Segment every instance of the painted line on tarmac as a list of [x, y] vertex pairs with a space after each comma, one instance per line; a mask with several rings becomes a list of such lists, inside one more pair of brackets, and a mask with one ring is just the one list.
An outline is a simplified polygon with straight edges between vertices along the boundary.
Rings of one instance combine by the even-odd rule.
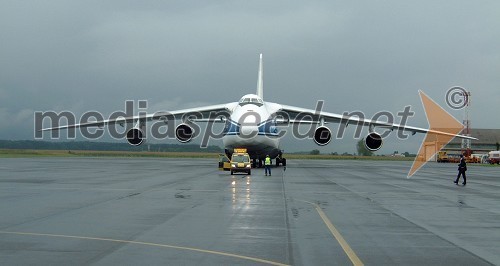
[[110, 242], [130, 244], [149, 246], [174, 249], [204, 253], [229, 257], [263, 263], [271, 265], [287, 266], [289, 265], [285, 264], [268, 260], [257, 258], [222, 252], [195, 248], [163, 244], [153, 243], [148, 242], [134, 241], [115, 239], [92, 237], [78, 236], [68, 235], [54, 234], [36, 233], [26, 232], [4, 231], [0, 231], [0, 234], [20, 235], [27, 236], [39, 236], [59, 238], [63, 238], [85, 240], [103, 241]]
[[319, 206], [318, 204], [303, 200], [300, 200], [307, 203], [313, 205], [321, 218], [330, 231], [331, 233], [340, 245], [353, 264], [355, 266], [361, 266], [365, 265], [363, 263], [349, 245], [327, 216]]

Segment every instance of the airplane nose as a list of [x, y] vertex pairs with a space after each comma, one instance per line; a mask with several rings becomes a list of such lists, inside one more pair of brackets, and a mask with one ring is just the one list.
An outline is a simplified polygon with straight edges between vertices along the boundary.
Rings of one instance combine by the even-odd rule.
[[248, 110], [248, 115], [244, 116], [244, 120], [242, 124], [241, 125], [240, 132], [242, 137], [245, 138], [252, 138], [257, 135], [258, 131], [258, 127], [257, 124], [260, 119], [258, 118], [258, 114], [250, 110]]
[[252, 137], [256, 135], [257, 135], [258, 131], [258, 127], [256, 126], [246, 125], [241, 127], [241, 135], [244, 137]]

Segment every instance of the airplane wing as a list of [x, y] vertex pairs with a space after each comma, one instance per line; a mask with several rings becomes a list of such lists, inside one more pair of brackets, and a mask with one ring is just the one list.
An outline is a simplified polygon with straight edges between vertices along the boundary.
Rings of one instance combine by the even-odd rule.
[[118, 124], [122, 125], [129, 123], [133, 123], [139, 121], [166, 120], [183, 119], [188, 119], [194, 122], [225, 122], [224, 118], [227, 118], [230, 114], [231, 106], [232, 106], [238, 103], [229, 103], [227, 104], [223, 104], [200, 107], [165, 112], [163, 111], [150, 114], [127, 117], [120, 117], [111, 119], [68, 125], [54, 127], [44, 128], [38, 131], [45, 131], [65, 129], [89, 127], [101, 127], [108, 125]]
[[278, 124], [293, 124], [298, 123], [309, 124], [314, 123], [321, 124], [322, 122], [327, 123], [342, 123], [347, 125], [351, 124], [375, 127], [379, 127], [394, 130], [399, 130], [408, 131], [413, 134], [420, 133], [431, 133], [433, 134], [451, 136], [466, 139], [477, 140], [477, 138], [463, 135], [456, 135], [451, 133], [435, 130], [416, 127], [393, 123], [389, 123], [385, 121], [376, 121], [352, 115], [353, 116], [332, 113], [297, 107], [285, 105], [281, 105], [281, 110], [278, 111], [278, 116], [281, 117], [277, 120]]

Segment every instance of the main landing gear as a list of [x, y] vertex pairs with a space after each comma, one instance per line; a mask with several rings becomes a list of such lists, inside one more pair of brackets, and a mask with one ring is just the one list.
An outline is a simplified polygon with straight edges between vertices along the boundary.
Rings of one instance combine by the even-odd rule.
[[262, 168], [263, 166], [263, 160], [259, 159], [253, 159], [252, 162], [252, 168]]
[[276, 166], [279, 166], [281, 164], [282, 166], [286, 166], [286, 158], [284, 158], [282, 153], [278, 153], [280, 154], [275, 158], [275, 162]]
[[[284, 158], [282, 153], [281, 153], [274, 159], [275, 161], [275, 165], [278, 166], [283, 165], [281, 166], [286, 166], [286, 158]], [[254, 159], [256, 158], [252, 159], [252, 168], [262, 168], [264, 165], [264, 159]]]

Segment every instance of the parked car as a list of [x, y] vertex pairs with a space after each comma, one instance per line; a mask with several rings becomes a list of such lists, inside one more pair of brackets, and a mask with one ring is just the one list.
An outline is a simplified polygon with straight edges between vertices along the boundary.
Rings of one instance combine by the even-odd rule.
[[491, 151], [490, 153], [489, 151], [488, 158], [488, 162], [491, 164], [500, 164], [500, 151]]

